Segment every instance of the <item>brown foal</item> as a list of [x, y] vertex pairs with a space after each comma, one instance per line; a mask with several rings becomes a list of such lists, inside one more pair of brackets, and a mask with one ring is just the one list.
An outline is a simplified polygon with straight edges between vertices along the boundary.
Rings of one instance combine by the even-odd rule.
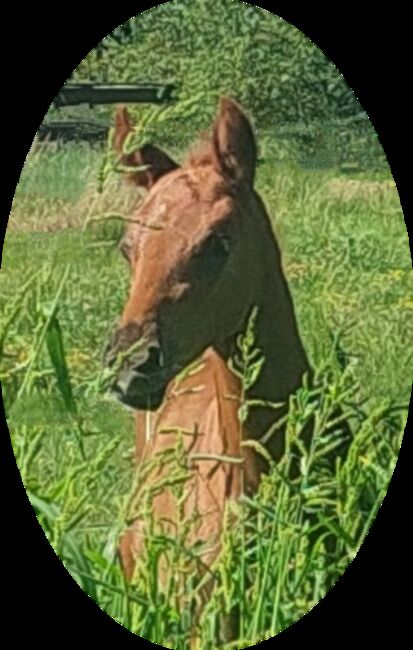
[[[178, 434], [182, 436], [189, 474], [183, 507], [186, 518], [194, 517], [190, 541], [206, 544], [200, 560], [200, 571], [211, 567], [219, 552], [226, 501], [238, 499], [242, 491], [255, 492], [264, 463], [251, 449], [241, 444], [247, 438], [261, 439], [275, 419], [271, 408], [252, 409], [246, 423], [241, 427], [238, 416], [242, 390], [239, 378], [228, 368], [228, 361], [234, 353], [237, 335], [243, 331], [252, 308], [257, 306], [256, 340], [266, 360], [249, 397], [287, 405], [289, 397], [300, 385], [304, 374], [310, 370], [298, 331], [291, 297], [282, 268], [280, 251], [263, 203], [255, 191], [256, 144], [250, 122], [235, 101], [222, 97], [211, 137], [180, 166], [159, 148], [149, 145], [128, 154], [123, 153], [123, 145], [132, 128], [126, 108], [117, 109], [114, 143], [123, 163], [140, 169], [128, 173], [129, 181], [148, 191], [124, 237], [121, 248], [131, 267], [131, 287], [129, 297], [107, 353], [108, 364], [134, 346], [121, 367], [113, 387], [117, 397], [136, 411], [136, 459], [140, 469], [146, 461], [155, 461], [138, 492], [168, 475], [166, 465], [155, 460], [176, 444]], [[127, 576], [133, 576], [136, 558], [144, 554], [146, 532], [143, 520], [137, 517], [122, 537], [120, 548], [122, 563]], [[177, 510], [172, 491], [168, 486], [154, 494], [151, 506], [153, 517], [163, 529], [173, 531]], [[284, 450], [284, 435], [281, 429], [265, 443], [274, 460], [280, 459]], [[182, 372], [196, 359], [199, 363], [194, 372]]]

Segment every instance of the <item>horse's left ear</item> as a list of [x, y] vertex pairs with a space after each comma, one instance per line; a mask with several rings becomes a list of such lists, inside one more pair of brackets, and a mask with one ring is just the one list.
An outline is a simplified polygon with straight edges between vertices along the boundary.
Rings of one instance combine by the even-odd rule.
[[236, 102], [226, 97], [221, 97], [218, 114], [213, 129], [213, 151], [219, 171], [226, 177], [237, 184], [246, 184], [252, 188], [254, 181], [257, 153], [255, 140], [251, 125], [248, 119]]
[[129, 133], [133, 132], [133, 126], [126, 106], [120, 104], [117, 108], [115, 116], [115, 122], [113, 138], [113, 147], [117, 153], [121, 154], [123, 149], [123, 145]]
[[137, 171], [132, 170], [125, 172], [125, 177], [130, 182], [140, 187], [144, 187], [147, 191], [164, 175], [178, 168], [178, 164], [174, 161], [160, 148], [150, 144], [144, 145], [140, 148], [127, 154], [122, 150], [127, 137], [133, 130], [133, 125], [126, 106], [120, 105], [116, 109], [113, 139], [113, 147], [120, 157], [120, 162], [129, 167], [136, 167]]

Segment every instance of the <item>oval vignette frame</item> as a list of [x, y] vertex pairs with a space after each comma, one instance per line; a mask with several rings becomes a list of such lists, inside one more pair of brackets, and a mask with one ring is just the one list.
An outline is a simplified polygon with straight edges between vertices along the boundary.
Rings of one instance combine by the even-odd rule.
[[[297, 624], [290, 629], [289, 633], [292, 632], [293, 632], [294, 628], [298, 627], [297, 626]], [[368, 537], [366, 541], [365, 541], [363, 546], [367, 543], [368, 545], [368, 539], [369, 539]], [[346, 570], [346, 575], [348, 572], [348, 567]], [[316, 613], [316, 612], [313, 612], [313, 616]], [[316, 611], [319, 609], [320, 608], [316, 608]], [[339, 586], [336, 586], [336, 590], [338, 587]], [[320, 604], [319, 607], [321, 606]], [[304, 623], [305, 625], [305, 622]]]

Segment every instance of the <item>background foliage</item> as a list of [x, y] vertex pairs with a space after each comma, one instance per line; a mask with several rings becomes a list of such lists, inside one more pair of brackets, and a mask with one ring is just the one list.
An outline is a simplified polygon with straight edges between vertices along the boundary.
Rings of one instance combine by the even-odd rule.
[[[354, 94], [336, 68], [312, 42], [298, 30], [282, 19], [254, 6], [228, 0], [175, 0], [133, 18], [118, 28], [102, 42], [101, 46], [89, 54], [73, 73], [72, 81], [121, 82], [138, 83], [144, 81], [176, 83], [179, 99], [188, 102], [186, 109], [169, 118], [167, 126], [158, 128], [156, 137], [167, 145], [187, 146], [202, 130], [209, 128], [219, 95], [227, 94], [238, 100], [252, 117], [262, 141], [278, 136], [277, 157], [282, 159], [294, 157], [302, 162], [328, 166], [332, 163], [384, 166], [385, 162], [377, 137]], [[100, 108], [95, 112], [103, 118], [108, 117], [108, 108]], [[141, 118], [146, 108], [135, 107], [136, 117]], [[79, 109], [69, 109], [69, 114], [79, 113]], [[290, 145], [293, 138], [295, 142], [295, 149]]]
[[254, 6], [226, 0], [179, 0], [148, 11], [126, 23], [104, 41], [105, 47], [86, 58], [73, 75], [74, 80], [94, 79], [98, 81], [136, 82], [141, 81], [176, 81], [182, 90], [182, 98], [202, 94], [209, 110], [213, 110], [220, 93], [235, 95], [263, 127], [270, 127], [279, 122], [350, 117], [360, 112], [360, 106], [356, 98], [334, 66], [307, 37], [280, 18]]

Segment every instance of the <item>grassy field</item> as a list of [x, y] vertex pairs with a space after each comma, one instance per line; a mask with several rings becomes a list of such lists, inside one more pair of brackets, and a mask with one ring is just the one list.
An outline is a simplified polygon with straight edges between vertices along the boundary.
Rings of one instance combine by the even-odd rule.
[[[352, 176], [333, 169], [310, 170], [265, 159], [258, 168], [258, 189], [264, 198], [283, 251], [285, 269], [295, 302], [301, 333], [311, 362], [317, 371], [313, 387], [304, 387], [291, 401], [287, 430], [289, 442], [295, 439], [306, 420], [315, 412], [318, 424], [314, 445], [294, 482], [287, 480], [289, 456], [264, 480], [256, 498], [237, 505], [238, 525], [227, 528], [223, 552], [216, 570], [217, 586], [201, 624], [202, 648], [215, 648], [214, 631], [220, 612], [237, 604], [241, 613], [241, 636], [235, 647], [247, 646], [274, 635], [301, 617], [320, 600], [354, 557], [383, 500], [395, 464], [406, 419], [411, 387], [412, 275], [407, 233], [395, 185], [389, 172], [365, 172]], [[115, 551], [133, 481], [132, 453], [134, 440], [132, 415], [107, 397], [101, 356], [110, 329], [120, 313], [128, 291], [128, 269], [116, 247], [123, 223], [109, 218], [113, 213], [128, 215], [138, 197], [112, 176], [102, 185], [102, 150], [76, 145], [36, 147], [29, 156], [16, 193], [4, 246], [1, 276], [1, 380], [8, 423], [17, 460], [28, 495], [49, 540], [75, 579], [108, 614], [137, 634], [172, 648], [187, 648], [191, 627], [190, 601], [196, 588], [195, 577], [185, 572], [188, 553], [182, 530], [174, 540], [153, 539], [136, 585], [124, 584]], [[338, 403], [347, 415], [356, 436], [346, 462], [328, 474], [320, 461], [328, 441], [329, 418]], [[172, 549], [176, 561], [165, 594], [156, 589], [157, 562], [165, 547]], [[181, 611], [172, 593], [179, 587], [187, 596], [188, 606]], [[333, 548], [325, 543], [328, 534], [336, 539]]]

